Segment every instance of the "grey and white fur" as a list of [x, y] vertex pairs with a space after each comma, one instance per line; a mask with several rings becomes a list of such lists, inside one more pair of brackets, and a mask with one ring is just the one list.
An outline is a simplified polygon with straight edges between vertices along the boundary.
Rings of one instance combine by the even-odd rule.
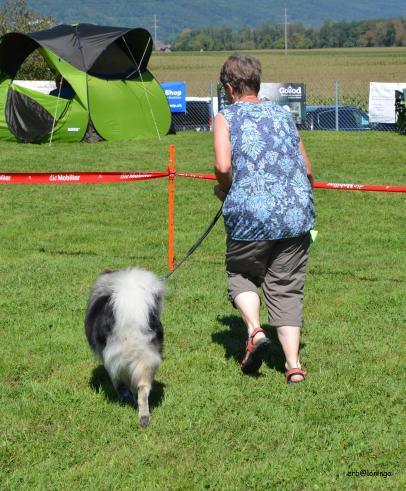
[[148, 425], [150, 416], [148, 399], [155, 373], [162, 361], [163, 341], [163, 327], [160, 319], [163, 306], [164, 284], [153, 272], [134, 267], [129, 269], [103, 273], [95, 282], [88, 302], [85, 319], [85, 333], [91, 349], [99, 356], [118, 394], [126, 387], [131, 390], [134, 400], [138, 400], [139, 423], [142, 427]]

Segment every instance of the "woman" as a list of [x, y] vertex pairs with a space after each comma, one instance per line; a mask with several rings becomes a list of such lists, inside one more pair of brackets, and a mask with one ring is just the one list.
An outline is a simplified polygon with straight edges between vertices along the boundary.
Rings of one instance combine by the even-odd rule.
[[233, 305], [239, 310], [248, 331], [246, 354], [240, 366], [244, 373], [254, 373], [259, 369], [270, 342], [260, 325], [260, 300], [257, 287], [262, 287], [267, 308], [270, 325], [275, 327], [286, 358], [286, 369], [285, 376], [288, 383], [298, 383], [305, 379], [306, 373], [301, 366], [299, 358], [300, 329], [303, 322], [303, 294], [309, 243], [309, 231], [314, 227], [314, 215], [311, 165], [291, 115], [285, 109], [270, 101], [260, 101], [257, 96], [260, 88], [261, 65], [254, 57], [230, 56], [221, 68], [220, 79], [231, 105], [219, 112], [215, 119], [214, 134], [216, 186], [215, 193], [220, 200], [224, 201], [223, 212], [227, 237], [226, 267], [228, 278], [228, 292]]

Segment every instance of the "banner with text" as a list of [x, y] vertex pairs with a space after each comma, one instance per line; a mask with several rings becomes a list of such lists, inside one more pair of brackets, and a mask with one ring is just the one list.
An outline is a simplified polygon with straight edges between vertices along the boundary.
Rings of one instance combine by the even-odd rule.
[[161, 84], [161, 86], [164, 91], [168, 101], [172, 113], [181, 112], [186, 112], [186, 86], [185, 82], [166, 82]]
[[297, 124], [301, 124], [306, 119], [306, 97], [305, 84], [301, 83], [261, 83], [260, 90], [258, 97], [261, 99], [273, 101], [279, 104], [292, 113], [294, 120]]
[[[301, 83], [261, 83], [260, 90], [258, 95], [259, 99], [273, 101], [282, 106], [291, 113], [294, 119], [295, 123], [300, 124], [306, 119], [306, 97], [305, 84]], [[217, 85], [217, 89], [218, 109], [221, 110], [229, 104], [223, 85], [219, 82]]]
[[390, 83], [370, 82], [369, 103], [369, 120], [373, 123], [396, 123], [395, 100], [395, 91], [403, 91], [406, 87], [406, 83]]

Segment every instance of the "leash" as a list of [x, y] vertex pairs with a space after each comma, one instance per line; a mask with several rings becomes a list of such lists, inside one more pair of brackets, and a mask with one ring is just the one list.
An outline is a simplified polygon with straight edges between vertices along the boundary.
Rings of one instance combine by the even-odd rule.
[[202, 235], [192, 246], [183, 258], [178, 263], [173, 270], [168, 273], [162, 277], [163, 281], [169, 279], [172, 274], [191, 256], [204, 240], [206, 238], [217, 222], [222, 214], [222, 204], [217, 213], [205, 231]]

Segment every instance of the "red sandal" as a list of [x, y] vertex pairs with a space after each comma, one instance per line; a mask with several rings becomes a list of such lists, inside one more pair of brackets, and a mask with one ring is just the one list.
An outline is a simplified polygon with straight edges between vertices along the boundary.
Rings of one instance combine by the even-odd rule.
[[246, 353], [241, 363], [240, 367], [243, 372], [247, 374], [251, 374], [257, 371], [260, 367], [262, 363], [264, 357], [267, 351], [271, 344], [270, 340], [267, 338], [261, 338], [254, 346], [253, 339], [257, 333], [261, 333], [266, 334], [262, 328], [256, 328], [249, 337], [246, 344]]
[[[307, 372], [304, 370], [300, 368], [294, 368], [290, 369], [285, 372], [285, 377], [287, 381], [287, 383], [291, 385], [303, 382], [307, 376]], [[297, 381], [293, 381], [292, 382], [291, 377], [295, 375], [300, 375], [303, 377], [302, 380]]]

